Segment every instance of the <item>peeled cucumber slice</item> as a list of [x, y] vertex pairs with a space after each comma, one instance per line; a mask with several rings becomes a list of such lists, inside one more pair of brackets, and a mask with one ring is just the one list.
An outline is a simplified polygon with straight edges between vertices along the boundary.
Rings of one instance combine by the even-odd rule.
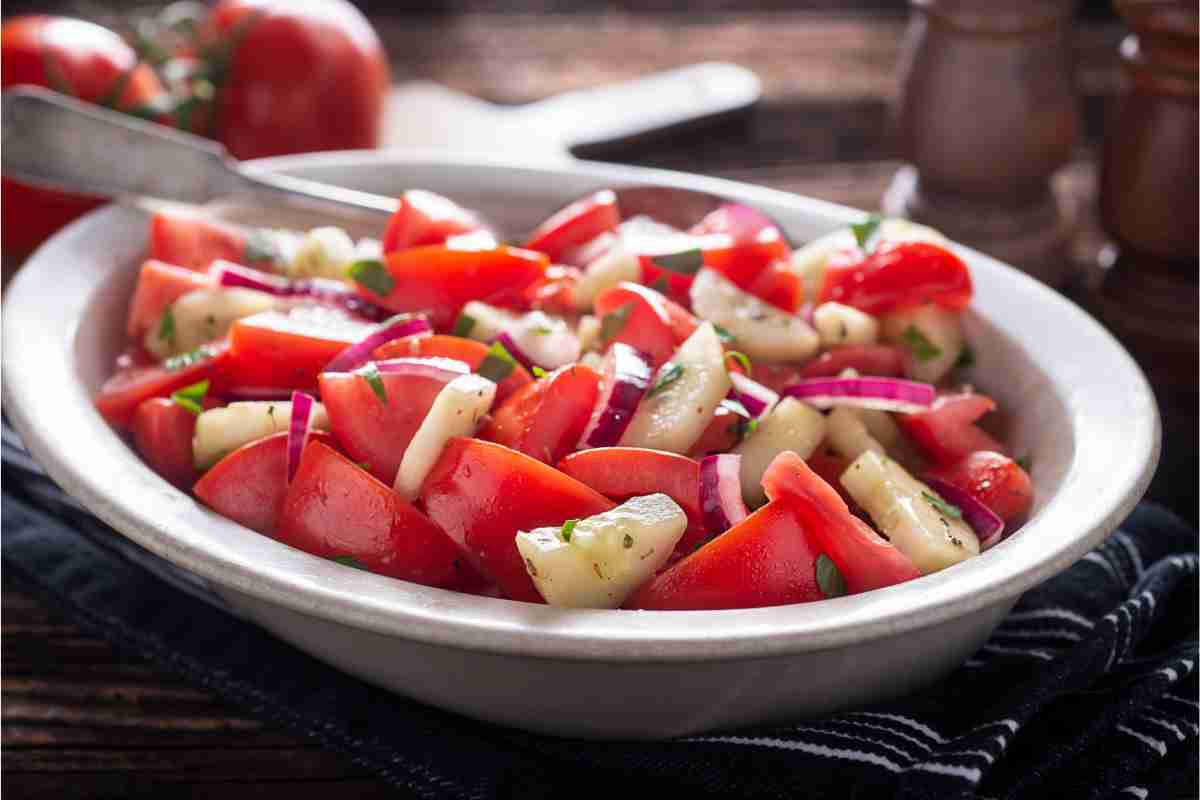
[[882, 317], [883, 336], [888, 341], [908, 350], [912, 357], [908, 361], [908, 376], [916, 380], [935, 384], [951, 371], [961, 356], [966, 345], [959, 312], [947, 310], [933, 304], [928, 304], [919, 307], [893, 312]]
[[456, 378], [442, 388], [404, 453], [394, 483], [394, 490], [410, 503], [416, 498], [425, 478], [441, 454], [449, 438], [473, 435], [479, 422], [490, 409], [495, 396], [496, 384], [478, 375], [468, 374]]
[[[207, 469], [237, 448], [279, 432], [288, 431], [292, 413], [292, 403], [288, 401], [247, 401], [231, 403], [227, 406], [204, 411], [198, 416], [193, 441], [193, 458], [196, 467], [201, 470]], [[311, 414], [311, 425], [314, 430], [329, 430], [329, 420], [324, 405], [318, 402], [314, 404]]]
[[784, 397], [760, 422], [756, 430], [732, 451], [741, 455], [740, 481], [744, 500], [751, 508], [761, 505], [767, 500], [761, 482], [766, 469], [778, 454], [786, 450], [793, 450], [806, 460], [826, 436], [826, 417], [812, 407], [792, 397]]
[[715, 270], [700, 269], [689, 291], [693, 309], [697, 316], [721, 326], [735, 339], [735, 347], [752, 359], [767, 361], [802, 361], [814, 355], [819, 347], [818, 335], [801, 317], [786, 312], [741, 289]]
[[143, 343], [147, 350], [160, 359], [191, 351], [206, 343], [225, 336], [234, 322], [240, 319], [281, 307], [280, 299], [267, 293], [244, 288], [195, 289], [177, 298], [164, 313], [164, 317], [169, 316], [169, 322], [160, 321], [146, 332]]

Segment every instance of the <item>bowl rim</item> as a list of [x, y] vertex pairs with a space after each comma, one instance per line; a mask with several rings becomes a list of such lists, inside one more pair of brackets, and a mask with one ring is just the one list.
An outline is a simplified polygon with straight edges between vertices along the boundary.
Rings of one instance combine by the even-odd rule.
[[[1066, 362], [1055, 381], [1075, 427], [1076, 452], [1057, 492], [1021, 532], [995, 550], [921, 579], [869, 593], [813, 603], [740, 610], [668, 612], [558, 609], [425, 587], [353, 570], [296, 550], [214, 514], [155, 475], [94, 410], [74, 360], [76, 330], [98, 287], [111, 273], [89, 261], [65, 276], [59, 265], [87, 242], [101, 241], [137, 218], [128, 208], [108, 207], [87, 214], [41, 245], [12, 280], [3, 305], [3, 396], [12, 422], [31, 451], [55, 481], [112, 527], [152, 552], [220, 587], [327, 621], [420, 642], [495, 653], [572, 660], [663, 662], [757, 658], [841, 647], [942, 623], [1009, 600], [1070, 565], [1110, 534], [1142, 497], [1157, 463], [1162, 432], [1153, 394], [1143, 373], [1119, 343], [1079, 307], [1027, 275], [963, 246], [953, 246], [970, 264], [1021, 297], [1023, 304], [1061, 322], [1071, 341], [1088, 344], [1091, 362], [1104, 362], [1104, 379]], [[271, 171], [337, 170], [376, 164], [497, 172], [515, 183], [568, 177], [594, 181], [597, 186], [657, 183], [707, 191], [816, 218], [833, 228], [862, 218], [864, 212], [783, 191], [673, 171], [584, 162], [563, 165], [407, 151], [352, 151], [271, 158], [249, 163], [251, 169]], [[94, 470], [85, 456], [114, 457], [110, 469]], [[1052, 342], [1047, 357], [1071, 352]], [[1114, 464], [1110, 446], [1119, 442], [1123, 453]], [[1118, 440], [1110, 428], [1125, 422]]]

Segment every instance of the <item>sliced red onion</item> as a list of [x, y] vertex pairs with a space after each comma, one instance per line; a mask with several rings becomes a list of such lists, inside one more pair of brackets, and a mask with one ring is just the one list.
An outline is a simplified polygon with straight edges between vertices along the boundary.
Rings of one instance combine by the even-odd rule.
[[779, 401], [779, 395], [767, 387], [740, 373], [730, 371], [729, 376], [733, 385], [729, 397], [740, 402], [753, 417], [761, 417], [771, 409]]
[[364, 299], [341, 281], [319, 278], [291, 280], [226, 261], [221, 260], [214, 263], [211, 270], [218, 286], [250, 289], [286, 298], [306, 298], [321, 303], [338, 307], [370, 321], [381, 322], [389, 318], [391, 312]]
[[375, 362], [378, 372], [386, 374], [397, 374], [432, 378], [448, 382], [461, 375], [469, 374], [471, 370], [470, 365], [460, 360], [441, 357], [407, 357], [383, 360]]
[[746, 518], [749, 513], [743, 499], [740, 481], [741, 454], [720, 454], [706, 456], [700, 463], [700, 503], [706, 530], [710, 536], [720, 535]]
[[978, 536], [981, 552], [990, 548], [1002, 539], [1004, 528], [1004, 521], [984, 504], [968, 492], [946, 481], [935, 477], [925, 476], [922, 480], [949, 504], [955, 506], [961, 511], [964, 521], [968, 523]]
[[293, 390], [289, 388], [265, 387], [232, 387], [219, 392], [220, 397], [227, 402], [248, 401], [284, 401], [289, 400]]
[[594, 411], [580, 439], [579, 448], [614, 446], [618, 443], [633, 417], [638, 405], [650, 384], [652, 373], [650, 364], [637, 350], [623, 343], [611, 344], [601, 368], [601, 384]]
[[431, 333], [433, 329], [429, 322], [423, 317], [410, 314], [399, 314], [380, 324], [378, 328], [360, 341], [344, 349], [327, 364], [324, 371], [333, 372], [349, 372], [371, 359], [374, 350], [384, 344], [398, 338], [423, 333]]
[[906, 413], [915, 413], [929, 409], [936, 397], [935, 387], [930, 384], [895, 378], [865, 376], [850, 378], [815, 378], [802, 380], [783, 389], [782, 394], [800, 399], [818, 408], [830, 408], [838, 405]]
[[581, 355], [581, 345], [578, 337], [568, 326], [539, 312], [533, 312], [524, 316], [501, 332], [497, 339], [527, 370], [535, 365], [549, 371], [578, 361]]
[[287, 441], [287, 480], [289, 485], [296, 472], [305, 446], [312, 428], [313, 410], [316, 401], [312, 396], [302, 392], [296, 391], [291, 394], [291, 402], [292, 410]]

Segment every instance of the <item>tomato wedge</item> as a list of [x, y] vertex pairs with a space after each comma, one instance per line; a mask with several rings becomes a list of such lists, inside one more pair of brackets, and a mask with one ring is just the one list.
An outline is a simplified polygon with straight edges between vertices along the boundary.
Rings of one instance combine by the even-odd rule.
[[854, 369], [862, 375], [894, 377], [904, 376], [908, 356], [905, 351], [892, 345], [847, 345], [828, 350], [803, 366], [799, 374], [799, 378], [836, 377], [847, 369]]
[[633, 609], [676, 610], [729, 609], [783, 605], [822, 599], [815, 572], [815, 562], [820, 553], [788, 504], [771, 502], [685, 558], [641, 586], [626, 602], [623, 607]]
[[323, 558], [350, 558], [373, 572], [426, 585], [453, 588], [479, 581], [462, 560], [454, 544], [435, 523], [385, 485], [328, 446], [312, 441], [304, 452], [281, 509], [275, 534], [280, 541]]
[[509, 599], [533, 602], [544, 602], [530, 579], [515, 543], [516, 532], [592, 516], [612, 508], [614, 504], [584, 484], [535, 459], [498, 444], [474, 439], [452, 438], [422, 485], [420, 500], [431, 520], [444, 530], [478, 571], [500, 587]]
[[594, 304], [595, 311], [606, 331], [613, 333], [604, 343], [606, 347], [614, 342], [621, 342], [635, 348], [648, 357], [656, 368], [669, 359], [686, 336], [680, 338], [679, 334], [690, 325], [693, 331], [696, 325], [694, 316], [653, 289], [629, 282], [623, 282], [599, 293]]
[[207, 270], [213, 261], [220, 259], [270, 269], [270, 261], [252, 261], [247, 257], [254, 254], [247, 252], [247, 235], [237, 227], [199, 218], [159, 213], [151, 218], [149, 254], [151, 258], [193, 270]]
[[167, 398], [152, 398], [142, 402], [137, 408], [132, 423], [135, 447], [155, 472], [174, 485], [185, 490], [189, 489], [199, 475], [193, 463], [192, 439], [196, 424], [196, 414]]
[[140, 340], [147, 330], [158, 323], [165, 309], [178, 298], [194, 290], [211, 288], [213, 283], [211, 277], [205, 273], [172, 265], [162, 261], [151, 259], [144, 262], [140, 270], [138, 281], [130, 304], [126, 330], [129, 338]]
[[831, 256], [827, 264], [818, 302], [836, 301], [873, 314], [934, 302], [947, 308], [960, 310], [969, 305], [973, 294], [973, 286], [966, 264], [950, 250], [930, 242], [901, 242], [881, 245], [876, 251], [866, 255], [856, 249], [838, 252]]
[[[406, 357], [442, 357], [456, 359], [467, 363], [473, 371], [477, 371], [488, 354], [488, 346], [474, 340], [448, 335], [414, 335], [395, 340], [376, 349], [374, 355], [376, 359], [384, 359]], [[498, 384], [494, 405], [498, 407], [517, 391], [534, 380], [521, 365], [515, 365], [509, 375]]]
[[351, 373], [327, 373], [319, 375], [320, 395], [326, 407], [334, 435], [346, 454], [384, 483], [392, 485], [404, 453], [440, 391], [452, 379], [381, 372], [379, 379], [388, 400], [382, 401], [363, 376]]
[[856, 593], [892, 585], [921, 576], [910, 559], [876, 533], [864, 522], [852, 514], [838, 492], [815, 473], [794, 451], [784, 451], [773, 460], [763, 477], [763, 486], [772, 505], [780, 502], [793, 509], [820, 552], [826, 554], [840, 571], [850, 592]]
[[937, 465], [946, 465], [959, 460], [976, 451], [991, 451], [1003, 454], [1007, 452], [1004, 446], [974, 423], [997, 406], [988, 396], [972, 393], [959, 393], [939, 396], [929, 410], [914, 414], [896, 415], [902, 428]]
[[[218, 513], [264, 535], [273, 535], [287, 491], [287, 432], [282, 432], [249, 443], [228, 454], [206, 472], [194, 485], [193, 492], [203, 503]], [[310, 434], [309, 444], [320, 442], [327, 445], [332, 444], [332, 438], [325, 432], [315, 431]]]
[[560, 262], [567, 251], [589, 242], [604, 233], [616, 230], [621, 221], [615, 193], [610, 190], [601, 190], [558, 211], [536, 228], [524, 245], [526, 249], [542, 252], [553, 262]]
[[670, 452], [631, 447], [606, 447], [586, 450], [568, 455], [557, 465], [561, 471], [587, 485], [614, 502], [620, 503], [631, 498], [661, 492], [672, 498], [687, 514], [689, 526], [674, 549], [673, 558], [680, 558], [690, 553], [707, 538], [699, 497], [699, 461]]
[[578, 268], [556, 264], [548, 267], [544, 276], [528, 286], [523, 293], [523, 304], [528, 307], [558, 314], [572, 314], [577, 312], [574, 297], [575, 288], [582, 274]]
[[409, 190], [400, 195], [398, 208], [389, 219], [382, 243], [383, 252], [387, 253], [423, 245], [444, 244], [448, 238], [477, 230], [482, 226], [474, 214], [444, 196], [423, 190]]
[[312, 391], [316, 389], [318, 375], [329, 361], [348, 346], [363, 339], [374, 330], [373, 326], [331, 309], [315, 307], [292, 308], [288, 313], [271, 310], [237, 320], [229, 330], [230, 354], [228, 368], [231, 384], [240, 387], [255, 387]]
[[115, 374], [104, 383], [95, 401], [96, 410], [111, 424], [120, 428], [129, 428], [139, 404], [150, 398], [167, 396], [179, 389], [206, 379], [210, 380], [210, 392], [216, 392], [228, 385], [227, 374], [229, 351], [228, 343], [223, 340], [205, 346], [184, 356], [168, 359], [165, 363], [130, 367]]
[[594, 408], [600, 377], [596, 371], [586, 365], [574, 364], [565, 366], [526, 386], [495, 408], [489, 421], [479, 433], [479, 438], [491, 440], [553, 465], [575, 448]]
[[998, 452], [978, 451], [969, 454], [957, 461], [945, 466], [931, 470], [929, 474], [945, 481], [967, 492], [990, 509], [1010, 527], [1025, 519], [1031, 509], [1033, 501], [1033, 490], [1030, 476], [1022, 467], [1009, 457]]
[[359, 277], [356, 285], [359, 293], [376, 304], [397, 312], [426, 311], [436, 329], [444, 331], [449, 329], [466, 303], [474, 299], [500, 305], [520, 304], [523, 290], [545, 273], [548, 263], [545, 254], [506, 246], [478, 250], [453, 248], [445, 245], [426, 245], [385, 254], [387, 275], [373, 275], [374, 279]]
[[691, 456], [698, 459], [708, 455], [727, 452], [738, 444], [743, 439], [742, 424], [748, 422], [746, 418], [733, 410], [730, 406], [723, 402], [715, 409], [712, 420], [690, 451]]

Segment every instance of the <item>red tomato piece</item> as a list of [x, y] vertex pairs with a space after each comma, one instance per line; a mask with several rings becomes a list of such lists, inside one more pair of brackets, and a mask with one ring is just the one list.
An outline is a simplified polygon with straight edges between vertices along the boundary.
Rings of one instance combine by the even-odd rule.
[[443, 244], [451, 237], [475, 231], [482, 226], [474, 214], [445, 197], [431, 192], [420, 190], [411, 190], [403, 193], [399, 199], [399, 207], [389, 220], [382, 243], [384, 253], [425, 245]]
[[698, 459], [708, 455], [728, 452], [739, 443], [743, 437], [740, 426], [747, 421], [745, 417], [737, 413], [727, 404], [721, 402], [714, 412], [713, 419], [692, 448], [690, 455]]
[[[375, 349], [374, 356], [379, 360], [404, 357], [442, 357], [456, 359], [467, 363], [472, 370], [476, 372], [488, 354], [488, 346], [474, 340], [448, 335], [414, 335], [395, 340]], [[512, 395], [533, 380], [528, 371], [519, 365], [515, 365], [510, 375], [498, 385], [493, 407], [499, 407]]]
[[828, 261], [818, 302], [836, 301], [873, 314], [934, 302], [947, 308], [960, 310], [969, 305], [974, 290], [966, 264], [949, 249], [927, 242], [903, 242], [882, 245], [875, 251], [866, 255], [856, 249], [835, 253]]
[[479, 433], [479, 438], [491, 440], [553, 465], [574, 449], [587, 424], [595, 404], [600, 378], [598, 373], [586, 365], [575, 364], [565, 366], [526, 386], [494, 409], [490, 420]]
[[128, 429], [139, 405], [149, 398], [167, 396], [179, 389], [206, 379], [210, 380], [210, 392], [216, 393], [229, 384], [226, 378], [229, 353], [228, 344], [223, 340], [206, 346], [196, 353], [159, 364], [131, 367], [115, 374], [106, 381], [95, 400], [96, 409], [111, 425]]
[[892, 345], [850, 345], [833, 348], [822, 353], [816, 358], [804, 365], [799, 375], [800, 378], [835, 377], [847, 369], [854, 369], [862, 375], [893, 377], [900, 377], [904, 375], [908, 356], [903, 350]]
[[250, 263], [246, 257], [247, 235], [237, 227], [212, 221], [180, 215], [158, 213], [153, 216], [150, 225], [150, 257], [174, 265], [193, 270], [207, 270], [215, 260], [226, 260], [241, 264]]
[[525, 248], [545, 253], [552, 262], [560, 262], [567, 251], [589, 242], [604, 233], [616, 230], [621, 221], [615, 194], [609, 190], [603, 190], [569, 205], [554, 214], [535, 229], [525, 244]]
[[318, 375], [329, 361], [348, 346], [363, 339], [372, 332], [374, 327], [328, 308], [294, 308], [289, 312], [267, 311], [237, 320], [229, 330], [230, 354], [228, 368], [231, 386], [312, 391], [316, 389]]
[[864, 522], [852, 514], [838, 492], [816, 474], [794, 451], [784, 451], [774, 459], [763, 477], [763, 486], [772, 504], [783, 503], [792, 508], [820, 552], [826, 554], [839, 569], [851, 594], [896, 584], [921, 575], [909, 558], [876, 533]]
[[614, 504], [584, 484], [535, 459], [498, 444], [474, 439], [452, 438], [422, 486], [420, 500], [430, 518], [445, 531], [479, 572], [502, 588], [507, 598], [532, 602], [544, 602], [528, 574], [515, 543], [516, 532], [549, 525], [560, 525], [570, 518], [581, 519], [609, 510]]
[[806, 462], [811, 470], [837, 492], [848, 507], [856, 507], [851, 497], [841, 484], [840, 477], [850, 465], [850, 460], [831, 451], [824, 441], [809, 457]]
[[1006, 526], [1013, 526], [1024, 520], [1033, 505], [1033, 490], [1030, 476], [1020, 465], [1006, 455], [990, 451], [975, 451], [948, 465], [931, 470], [929, 474], [966, 491], [1004, 520]]
[[647, 286], [661, 293], [668, 299], [687, 309], [691, 307], [690, 290], [696, 275], [677, 271], [659, 265], [656, 255], [642, 254], [638, 256], [641, 269], [641, 281]]
[[126, 334], [132, 339], [140, 339], [148, 329], [158, 324], [165, 309], [178, 298], [194, 290], [212, 288], [212, 279], [207, 274], [176, 266], [153, 259], [144, 262], [139, 273], [139, 279], [130, 303]]
[[522, 293], [529, 285], [544, 275], [549, 262], [544, 254], [505, 246], [481, 250], [456, 249], [442, 245], [428, 245], [385, 254], [385, 262], [392, 280], [390, 290], [383, 296], [358, 283], [358, 292], [376, 304], [397, 312], [424, 310], [429, 313], [432, 324], [439, 330], [449, 330], [465, 302], [476, 300], [503, 305], [520, 302]]
[[346, 454], [361, 464], [377, 478], [390, 486], [394, 481], [404, 453], [440, 391], [452, 378], [443, 379], [383, 372], [379, 377], [387, 397], [386, 403], [379, 398], [363, 376], [350, 373], [327, 373], [319, 375], [320, 396], [326, 407], [334, 435]]
[[[648, 357], [655, 369], [671, 357], [682, 340], [678, 336], [690, 316], [694, 330], [695, 319], [690, 313], [674, 304], [657, 291], [634, 283], [623, 282], [599, 293], [594, 304], [595, 314], [603, 320], [610, 314], [614, 315], [612, 325], [618, 331], [605, 342], [606, 346], [614, 342], [621, 342], [635, 348]], [[668, 304], [675, 305], [677, 310], [673, 313]]]
[[152, 398], [142, 402], [137, 408], [132, 423], [135, 447], [149, 466], [167, 481], [184, 490], [189, 489], [198, 477], [193, 458], [192, 441], [196, 424], [197, 415], [168, 398]]
[[686, 456], [650, 449], [626, 447], [606, 447], [586, 450], [568, 455], [557, 465], [561, 471], [587, 485], [618, 504], [631, 498], [661, 492], [672, 498], [687, 514], [689, 525], [683, 536], [676, 545], [672, 558], [677, 559], [688, 555], [707, 539], [699, 498], [699, 462]]
[[351, 557], [373, 572], [426, 585], [452, 588], [477, 582], [477, 577], [471, 572], [446, 534], [432, 521], [387, 486], [326, 445], [313, 441], [305, 450], [280, 512], [275, 537], [292, 546], [323, 558]]
[[578, 268], [556, 264], [548, 267], [544, 276], [528, 286], [523, 293], [523, 307], [561, 314], [576, 314], [574, 299], [575, 288], [582, 274]]
[[902, 428], [937, 465], [945, 465], [959, 460], [976, 451], [991, 451], [1004, 454], [1007, 448], [973, 423], [995, 408], [995, 402], [987, 396], [973, 393], [959, 393], [939, 396], [929, 410], [914, 414], [896, 415]]
[[[248, 443], [227, 455], [209, 469], [194, 485], [193, 492], [203, 503], [221, 515], [264, 535], [273, 535], [287, 492], [287, 432], [282, 432]], [[309, 443], [320, 442], [327, 445], [332, 444], [332, 439], [326, 432], [314, 431], [310, 434]]]
[[819, 551], [789, 505], [772, 501], [685, 558], [641, 586], [626, 602], [624, 607], [634, 609], [673, 610], [733, 609], [783, 605], [822, 599], [815, 572], [815, 564]]

